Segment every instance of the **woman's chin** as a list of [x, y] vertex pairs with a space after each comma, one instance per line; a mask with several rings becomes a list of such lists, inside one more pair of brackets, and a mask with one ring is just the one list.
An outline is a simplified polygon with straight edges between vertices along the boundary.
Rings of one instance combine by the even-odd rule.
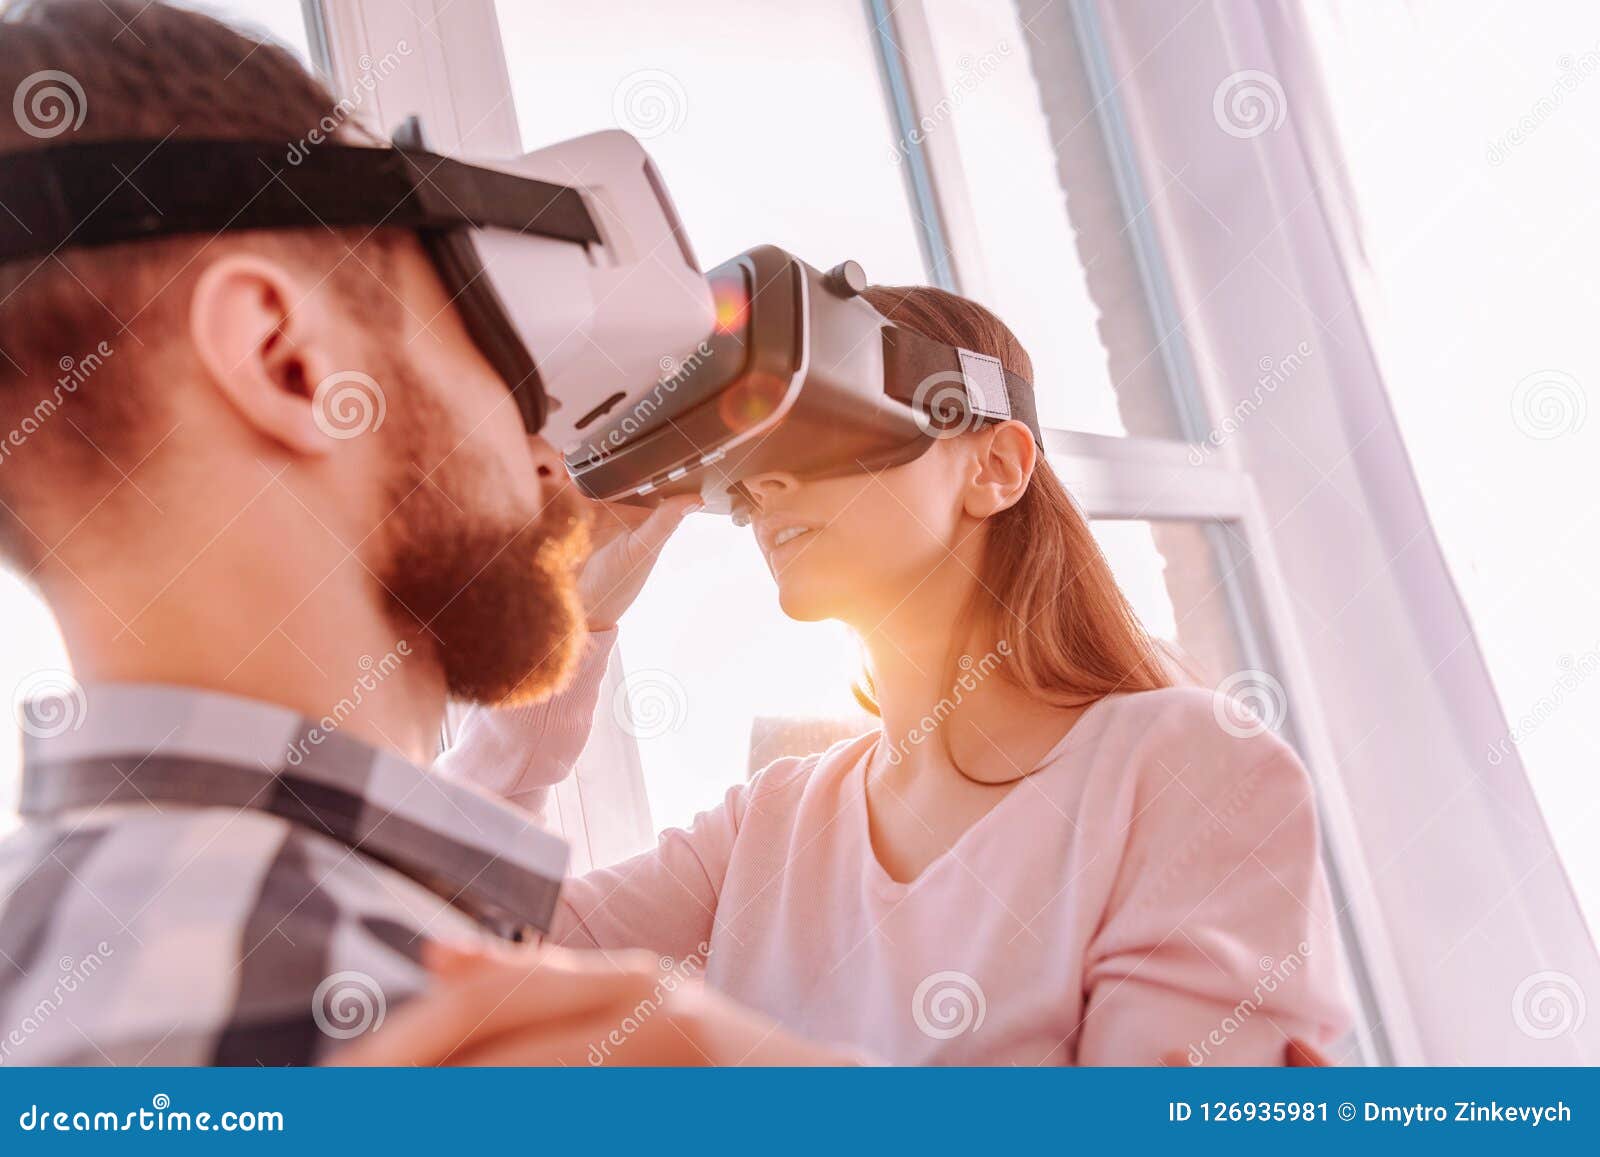
[[829, 597], [826, 592], [816, 590], [809, 584], [791, 580], [787, 581], [780, 579], [778, 583], [778, 593], [780, 606], [786, 616], [797, 621], [810, 622], [838, 617], [837, 600]]

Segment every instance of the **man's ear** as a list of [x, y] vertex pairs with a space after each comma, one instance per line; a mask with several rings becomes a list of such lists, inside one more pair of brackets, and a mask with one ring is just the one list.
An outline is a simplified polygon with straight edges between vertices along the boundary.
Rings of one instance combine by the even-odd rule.
[[324, 311], [306, 308], [303, 298], [307, 292], [284, 266], [255, 254], [235, 253], [215, 260], [199, 275], [191, 301], [189, 323], [194, 349], [215, 387], [259, 434], [298, 455], [326, 455], [337, 443], [317, 424], [313, 399], [318, 382], [334, 369], [315, 322]]
[[972, 474], [964, 496], [964, 512], [973, 517], [986, 518], [1014, 505], [1025, 493], [1037, 460], [1037, 448], [1031, 433], [1023, 423], [1011, 419], [979, 432]]

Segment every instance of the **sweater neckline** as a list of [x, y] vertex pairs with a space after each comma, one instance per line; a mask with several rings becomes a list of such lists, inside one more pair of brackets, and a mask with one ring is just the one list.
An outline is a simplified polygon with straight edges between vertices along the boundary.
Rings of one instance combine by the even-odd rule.
[[[934, 876], [944, 871], [948, 862], [961, 863], [961, 853], [981, 838], [986, 829], [995, 826], [999, 813], [1011, 806], [1016, 795], [1044, 790], [1042, 784], [1034, 781], [1054, 770], [1068, 752], [1099, 731], [1103, 706], [1126, 695], [1120, 693], [1104, 696], [1090, 705], [1039, 762], [1038, 768], [1015, 783], [1005, 797], [966, 827], [946, 849], [935, 856], [912, 880], [896, 880], [883, 865], [872, 842], [867, 787], [867, 773], [884, 742], [884, 734], [880, 727], [873, 743], [867, 745], [850, 772], [849, 795], [852, 825], [862, 846], [866, 875], [871, 886], [882, 897], [893, 900], [904, 898]], [[1095, 727], [1087, 727], [1093, 718]]]

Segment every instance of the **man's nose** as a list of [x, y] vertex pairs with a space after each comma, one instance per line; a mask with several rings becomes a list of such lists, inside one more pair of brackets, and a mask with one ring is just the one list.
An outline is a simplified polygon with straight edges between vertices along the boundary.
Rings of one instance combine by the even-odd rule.
[[548, 489], [559, 486], [567, 481], [568, 476], [563, 459], [554, 446], [541, 436], [533, 435], [528, 438], [528, 444], [535, 461], [536, 468], [542, 483]]

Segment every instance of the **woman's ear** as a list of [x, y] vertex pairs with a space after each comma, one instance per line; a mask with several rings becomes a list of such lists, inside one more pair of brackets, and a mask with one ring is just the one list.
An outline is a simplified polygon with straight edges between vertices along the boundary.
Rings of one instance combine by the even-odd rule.
[[283, 266], [257, 254], [232, 253], [215, 260], [199, 275], [190, 305], [189, 329], [196, 353], [212, 384], [257, 433], [297, 455], [324, 455], [336, 444], [318, 424], [313, 399], [317, 384], [331, 365], [330, 352], [318, 347], [322, 337], [310, 320], [322, 312], [304, 307], [305, 290]]
[[1020, 500], [1028, 485], [1037, 460], [1037, 448], [1031, 432], [1022, 422], [1009, 420], [979, 432], [973, 471], [964, 496], [964, 512], [973, 517], [986, 518], [1010, 507]]

